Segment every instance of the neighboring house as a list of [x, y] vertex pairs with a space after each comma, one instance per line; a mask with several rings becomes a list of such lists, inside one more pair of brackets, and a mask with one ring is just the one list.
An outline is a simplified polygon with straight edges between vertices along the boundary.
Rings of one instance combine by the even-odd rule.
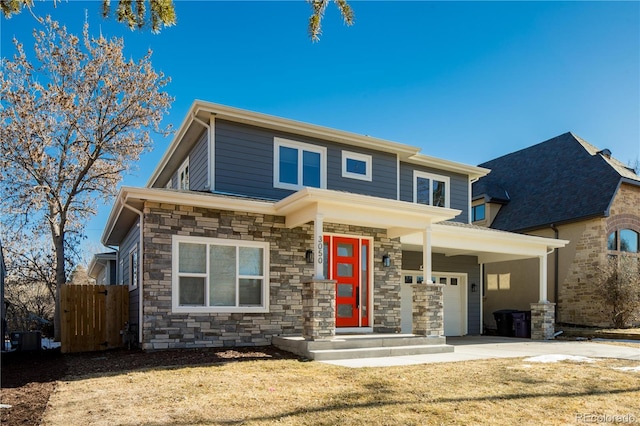
[[[482, 330], [481, 271], [482, 263], [533, 257], [546, 269], [547, 250], [564, 246], [566, 241], [508, 233], [470, 225], [471, 184], [490, 170], [423, 155], [417, 147], [201, 101], [195, 101], [145, 188], [122, 187], [107, 222], [102, 241], [107, 246], [119, 246], [122, 280], [130, 289], [130, 323], [144, 349], [270, 344], [275, 336], [302, 336], [308, 340], [331, 338], [336, 333], [414, 333], [425, 336], [480, 334]], [[546, 281], [540, 280], [540, 290], [546, 289]], [[423, 301], [413, 305], [414, 296]]]
[[[118, 253], [114, 251], [110, 252], [100, 253], [94, 255], [88, 267], [88, 276], [95, 281], [96, 285], [112, 285], [123, 284], [123, 280], [122, 277], [118, 278], [117, 271]], [[122, 260], [123, 266], [124, 264], [124, 260]]]
[[[570, 240], [570, 245], [548, 256], [548, 288], [549, 300], [557, 303], [556, 321], [560, 323], [593, 326], [610, 326], [610, 318], [606, 313], [607, 308], [595, 292], [595, 277], [598, 266], [606, 262], [608, 256], [616, 256], [623, 253], [638, 257], [640, 226], [640, 176], [613, 157], [608, 149], [600, 150], [570, 132], [541, 143], [481, 164], [492, 171], [473, 185], [473, 223], [491, 228], [532, 235]], [[505, 308], [524, 309], [538, 297], [537, 283], [539, 279], [537, 264], [529, 260], [514, 262], [495, 263], [485, 266], [484, 321], [490, 327], [494, 326], [492, 311]]]

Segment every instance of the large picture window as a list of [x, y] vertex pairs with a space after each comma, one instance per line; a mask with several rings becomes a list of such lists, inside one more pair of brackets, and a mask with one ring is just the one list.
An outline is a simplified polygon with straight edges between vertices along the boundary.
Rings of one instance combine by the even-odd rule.
[[414, 202], [438, 207], [444, 207], [448, 208], [450, 204], [450, 181], [449, 177], [422, 172], [418, 171], [414, 171]]
[[245, 241], [237, 241], [195, 237], [173, 236], [173, 311], [179, 312], [268, 312], [268, 261], [269, 243]]
[[279, 138], [274, 138], [274, 187], [278, 188], [296, 190], [306, 187], [326, 188], [326, 148], [322, 147]]

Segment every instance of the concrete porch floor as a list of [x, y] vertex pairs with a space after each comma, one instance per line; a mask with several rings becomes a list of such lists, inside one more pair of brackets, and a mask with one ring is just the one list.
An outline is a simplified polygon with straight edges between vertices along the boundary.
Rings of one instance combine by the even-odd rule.
[[410, 334], [382, 334], [373, 333], [369, 334], [340, 334], [329, 340], [323, 340], [309, 341], [300, 336], [274, 336], [271, 343], [276, 347], [301, 356], [318, 361], [339, 360], [355, 360], [365, 358], [380, 358], [404, 356], [412, 356], [453, 352], [453, 346], [447, 345], [444, 337], [427, 337]]

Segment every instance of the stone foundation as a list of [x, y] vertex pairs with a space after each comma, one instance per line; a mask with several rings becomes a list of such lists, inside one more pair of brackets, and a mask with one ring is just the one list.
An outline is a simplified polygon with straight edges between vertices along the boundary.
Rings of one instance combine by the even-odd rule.
[[531, 303], [531, 340], [551, 340], [554, 338], [555, 328], [555, 303]]

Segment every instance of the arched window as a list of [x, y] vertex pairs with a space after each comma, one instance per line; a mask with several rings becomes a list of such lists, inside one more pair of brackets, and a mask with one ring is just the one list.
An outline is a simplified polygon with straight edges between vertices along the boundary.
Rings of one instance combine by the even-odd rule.
[[638, 253], [639, 239], [639, 233], [629, 229], [623, 229], [619, 231], [620, 249], [623, 252]]
[[621, 230], [614, 231], [609, 234], [607, 240], [607, 249], [610, 251], [614, 251], [628, 253], [639, 253], [640, 241], [640, 235], [638, 232], [631, 229], [619, 229]]

